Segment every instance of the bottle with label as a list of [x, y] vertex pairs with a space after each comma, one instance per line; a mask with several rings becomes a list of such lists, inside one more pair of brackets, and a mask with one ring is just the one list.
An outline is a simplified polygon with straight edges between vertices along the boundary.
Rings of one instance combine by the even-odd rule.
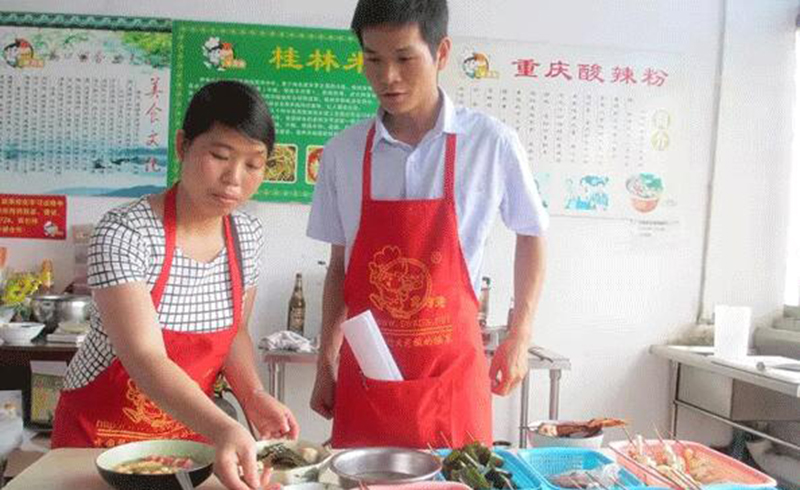
[[491, 284], [491, 278], [483, 276], [482, 280], [482, 284], [480, 292], [480, 300], [478, 316], [478, 322], [480, 327], [482, 328], [486, 327], [488, 319], [489, 299]]
[[287, 330], [292, 331], [302, 336], [304, 332], [305, 308], [305, 301], [303, 293], [302, 280], [302, 273], [297, 273], [296, 275], [294, 288], [288, 307]]
[[46, 258], [42, 263], [39, 278], [40, 284], [36, 294], [39, 295], [45, 295], [54, 294], [53, 284], [52, 261]]

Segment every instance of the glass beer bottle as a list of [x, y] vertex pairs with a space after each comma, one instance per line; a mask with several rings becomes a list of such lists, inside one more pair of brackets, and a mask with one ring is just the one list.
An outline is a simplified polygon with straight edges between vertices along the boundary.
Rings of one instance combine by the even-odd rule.
[[303, 335], [304, 331], [305, 307], [305, 301], [303, 293], [302, 280], [302, 276], [301, 272], [296, 274], [294, 289], [288, 304], [287, 330]]

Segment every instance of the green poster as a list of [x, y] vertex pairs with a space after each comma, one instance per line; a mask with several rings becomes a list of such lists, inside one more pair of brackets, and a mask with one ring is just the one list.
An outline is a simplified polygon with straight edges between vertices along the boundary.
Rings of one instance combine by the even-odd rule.
[[[363, 74], [363, 57], [357, 40], [348, 30], [175, 21], [173, 25], [173, 62], [169, 135], [173, 135], [182, 124], [185, 110], [193, 94], [204, 84], [218, 79], [233, 79], [249, 83], [257, 88], [269, 104], [276, 124], [277, 136], [276, 149], [267, 166], [265, 181], [254, 196], [255, 200], [277, 202], [310, 202], [318, 172], [322, 147], [331, 136], [357, 121], [375, 115], [377, 102]], [[178, 180], [179, 167], [175, 156], [174, 137], [170, 137], [168, 184]]]

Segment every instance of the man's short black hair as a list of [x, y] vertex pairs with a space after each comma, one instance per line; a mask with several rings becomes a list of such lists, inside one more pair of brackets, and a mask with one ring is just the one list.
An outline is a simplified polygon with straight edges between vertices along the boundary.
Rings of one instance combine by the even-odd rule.
[[247, 84], [235, 81], [216, 81], [203, 86], [192, 98], [186, 111], [182, 128], [186, 138], [190, 141], [211, 129], [214, 124], [218, 123], [237, 131], [251, 139], [263, 142], [266, 146], [268, 156], [272, 153], [275, 141], [275, 126], [267, 104], [256, 89]]
[[417, 24], [423, 39], [427, 44], [432, 55], [435, 59], [438, 47], [442, 39], [447, 36], [448, 24], [448, 9], [447, 0], [359, 0], [351, 23], [351, 30], [356, 34], [363, 48], [363, 29], [383, 24], [403, 25], [408, 24]]

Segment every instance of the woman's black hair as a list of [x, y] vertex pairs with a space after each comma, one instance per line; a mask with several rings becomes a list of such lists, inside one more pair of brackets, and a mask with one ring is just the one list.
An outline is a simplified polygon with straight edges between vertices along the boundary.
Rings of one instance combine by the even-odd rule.
[[432, 56], [436, 59], [436, 52], [441, 41], [447, 35], [448, 27], [448, 9], [447, 0], [359, 0], [351, 23], [351, 30], [356, 34], [363, 48], [363, 29], [383, 24], [401, 25], [408, 24], [414, 24], [418, 25], [422, 37], [428, 46]]
[[214, 124], [218, 123], [235, 130], [251, 139], [263, 142], [266, 146], [268, 156], [272, 153], [275, 141], [275, 126], [267, 104], [256, 89], [247, 84], [235, 81], [216, 81], [203, 86], [192, 98], [186, 111], [182, 127], [185, 137], [190, 141], [211, 129]]

